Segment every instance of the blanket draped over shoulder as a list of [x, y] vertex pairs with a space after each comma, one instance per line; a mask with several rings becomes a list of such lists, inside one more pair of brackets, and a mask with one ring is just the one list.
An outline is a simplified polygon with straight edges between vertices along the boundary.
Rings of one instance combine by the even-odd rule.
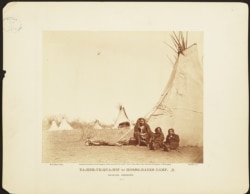
[[152, 137], [151, 141], [149, 145], [150, 149], [154, 150], [156, 149], [163, 148], [164, 135], [161, 128], [159, 127], [158, 126], [155, 130], [155, 132], [152, 136]]

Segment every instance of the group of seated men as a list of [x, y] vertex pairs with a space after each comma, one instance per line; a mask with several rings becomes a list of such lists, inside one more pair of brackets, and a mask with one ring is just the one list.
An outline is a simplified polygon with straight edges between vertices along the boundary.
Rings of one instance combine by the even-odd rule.
[[161, 128], [159, 127], [155, 128], [155, 132], [152, 132], [149, 125], [146, 122], [144, 118], [139, 118], [134, 128], [134, 137], [136, 141], [136, 145], [141, 146], [141, 145], [148, 146], [150, 150], [163, 149], [164, 151], [168, 151], [177, 149], [179, 146], [180, 139], [178, 135], [176, 134], [175, 133], [173, 128], [170, 128], [168, 131], [168, 136], [167, 134], [165, 142], [164, 140], [164, 135]]

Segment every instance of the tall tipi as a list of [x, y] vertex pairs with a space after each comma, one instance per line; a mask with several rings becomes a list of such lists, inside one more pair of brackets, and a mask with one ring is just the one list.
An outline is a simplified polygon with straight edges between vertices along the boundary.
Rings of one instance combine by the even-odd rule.
[[97, 120], [94, 122], [93, 129], [103, 129], [103, 128], [98, 120]]
[[187, 145], [192, 145], [203, 146], [203, 72], [201, 64], [198, 57], [197, 45], [195, 44], [188, 47], [186, 42], [182, 33], [178, 37], [175, 33], [172, 37], [176, 45], [177, 58], [168, 82], [158, 102], [151, 112], [146, 117], [148, 122], [152, 129], [157, 127], [161, 127], [166, 137], [169, 128], [174, 128], [176, 133], [180, 136], [180, 144], [184, 146]]
[[116, 120], [112, 128], [114, 129], [127, 128], [132, 128], [132, 124], [127, 115], [124, 107], [122, 106], [119, 107], [119, 112]]
[[70, 125], [66, 120], [67, 119], [63, 118], [60, 124], [59, 129], [60, 130], [72, 130], [73, 129]]
[[49, 131], [55, 131], [59, 130], [59, 128], [55, 121], [53, 120], [51, 125], [49, 129]]

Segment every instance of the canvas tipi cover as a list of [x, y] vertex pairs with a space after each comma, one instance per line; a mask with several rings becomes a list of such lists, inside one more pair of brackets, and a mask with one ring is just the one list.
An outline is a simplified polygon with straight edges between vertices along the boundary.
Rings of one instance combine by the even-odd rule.
[[132, 128], [132, 124], [127, 115], [124, 107], [122, 106], [120, 106], [119, 111], [118, 117], [117, 118], [114, 124], [113, 129], [116, 129], [121, 128], [121, 124], [124, 123], [126, 123], [130, 126], [125, 126], [128, 128]]
[[52, 123], [49, 129], [49, 131], [55, 131], [59, 130], [59, 128], [55, 121], [52, 121]]
[[176, 133], [180, 136], [180, 145], [194, 145], [203, 146], [203, 72], [202, 67], [199, 61], [197, 47], [196, 43], [188, 48], [186, 48], [180, 53], [179, 53], [168, 82], [160, 99], [152, 111], [146, 117], [148, 122], [152, 129], [154, 129], [159, 126], [161, 127], [166, 137], [169, 128], [174, 128]]
[[103, 127], [101, 126], [99, 121], [97, 120], [96, 120], [93, 126], [93, 129], [103, 129]]
[[72, 130], [73, 129], [70, 125], [66, 120], [67, 119], [63, 118], [60, 124], [59, 129], [60, 130]]

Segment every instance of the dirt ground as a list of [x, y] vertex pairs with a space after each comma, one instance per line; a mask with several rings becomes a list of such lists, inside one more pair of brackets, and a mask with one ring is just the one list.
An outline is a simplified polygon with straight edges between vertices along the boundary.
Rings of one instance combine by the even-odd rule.
[[[144, 146], [131, 146], [126, 145], [122, 146], [85, 146], [85, 139], [81, 130], [73, 130], [71, 131], [43, 131], [43, 151], [42, 162], [47, 163], [69, 163], [92, 164], [158, 164], [181, 163], [203, 163], [203, 147], [191, 147], [193, 146], [180, 147], [178, 151], [166, 152], [162, 150], [150, 150]], [[116, 140], [123, 135], [125, 131], [116, 132], [104, 130], [95, 134], [95, 138], [102, 137], [104, 141], [106, 137], [111, 141]], [[132, 134], [129, 133], [125, 138], [129, 138]]]

